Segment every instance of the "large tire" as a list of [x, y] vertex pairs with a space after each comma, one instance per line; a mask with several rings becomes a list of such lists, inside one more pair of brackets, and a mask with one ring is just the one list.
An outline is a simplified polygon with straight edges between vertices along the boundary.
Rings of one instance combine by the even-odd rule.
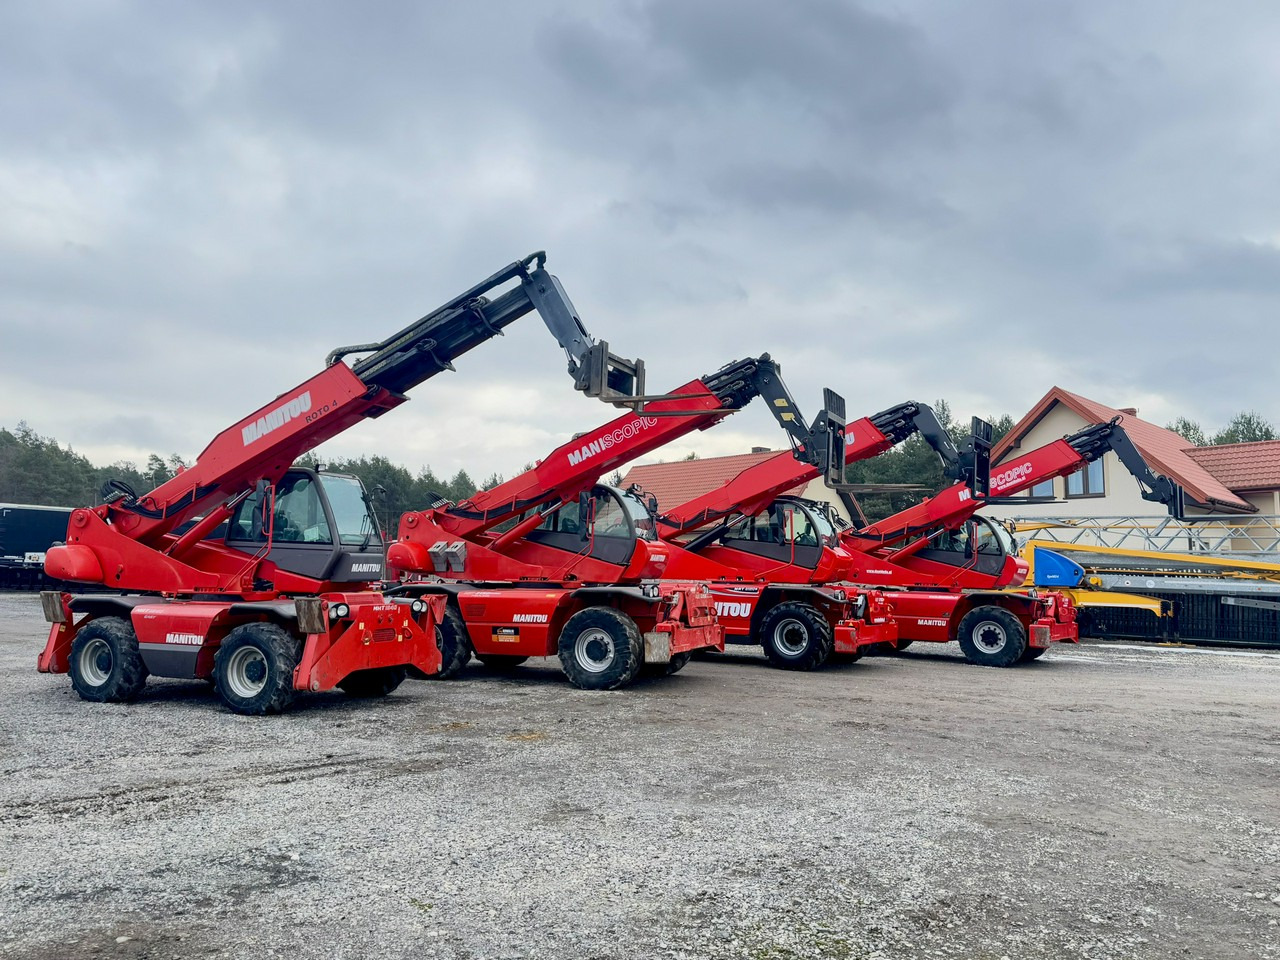
[[475, 653], [476, 658], [487, 668], [492, 671], [502, 673], [511, 672], [528, 660], [528, 656], [496, 654], [487, 654]]
[[811, 604], [799, 601], [789, 601], [777, 605], [766, 613], [760, 624], [759, 639], [766, 655], [774, 666], [785, 669], [807, 671], [823, 665], [831, 655], [834, 644], [831, 625], [823, 614]]
[[647, 677], [660, 677], [673, 675], [683, 669], [692, 658], [693, 652], [686, 652], [673, 655], [667, 663], [644, 664], [641, 672]]
[[349, 698], [374, 698], [386, 696], [400, 686], [407, 676], [407, 667], [399, 666], [355, 671], [337, 685]]
[[457, 675], [469, 662], [473, 654], [473, 648], [465, 622], [454, 604], [449, 604], [446, 609], [445, 619], [436, 627], [437, 644], [441, 654], [441, 667], [438, 673], [428, 675], [428, 679], [439, 680], [449, 679]]
[[1006, 609], [994, 606], [982, 606], [972, 610], [960, 621], [957, 638], [967, 660], [976, 665], [999, 667], [1008, 667], [1017, 663], [1028, 647], [1026, 631], [1017, 617]]
[[82, 699], [93, 702], [131, 702], [140, 694], [149, 674], [139, 652], [137, 637], [130, 623], [120, 617], [100, 617], [79, 630], [71, 645], [69, 674], [73, 687]]
[[1024, 663], [1038, 659], [1048, 652], [1048, 647], [1034, 647], [1028, 646], [1021, 658]]
[[631, 683], [643, 665], [643, 641], [636, 623], [624, 613], [609, 607], [591, 607], [578, 612], [569, 619], [560, 635], [558, 651], [563, 670], [572, 685], [585, 690], [612, 690]]
[[901, 652], [910, 647], [914, 641], [910, 639], [899, 639], [893, 643], [894, 652]]
[[283, 712], [294, 699], [293, 678], [301, 656], [301, 643], [277, 624], [254, 622], [235, 627], [224, 639], [215, 656], [214, 667], [215, 688], [219, 697], [228, 708], [239, 714], [258, 716]]

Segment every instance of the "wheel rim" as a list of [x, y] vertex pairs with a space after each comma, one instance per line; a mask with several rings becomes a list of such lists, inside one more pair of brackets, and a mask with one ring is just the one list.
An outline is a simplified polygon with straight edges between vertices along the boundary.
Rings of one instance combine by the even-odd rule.
[[595, 674], [603, 673], [612, 665], [616, 656], [616, 650], [613, 638], [604, 629], [592, 628], [581, 633], [575, 641], [574, 651], [575, 659], [585, 671]]
[[1004, 649], [1008, 641], [1006, 631], [1002, 625], [994, 621], [983, 621], [976, 626], [973, 632], [973, 638], [976, 648], [986, 654], [998, 654]]
[[77, 661], [78, 671], [86, 683], [95, 687], [104, 685], [109, 680], [114, 664], [114, 658], [110, 645], [100, 638], [93, 638], [82, 649]]
[[262, 651], [255, 647], [243, 647], [234, 651], [225, 668], [225, 677], [227, 685], [236, 696], [246, 699], [253, 699], [265, 689], [269, 671], [266, 659]]
[[773, 639], [775, 647], [780, 653], [792, 657], [798, 656], [805, 652], [809, 644], [809, 634], [806, 626], [802, 621], [792, 618], [787, 618], [778, 623], [775, 627], [773, 633]]

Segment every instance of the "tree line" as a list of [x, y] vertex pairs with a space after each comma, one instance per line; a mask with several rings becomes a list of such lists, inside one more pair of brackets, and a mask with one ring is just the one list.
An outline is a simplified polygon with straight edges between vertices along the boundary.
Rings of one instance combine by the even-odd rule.
[[[127, 460], [99, 466], [52, 438], [41, 436], [23, 421], [12, 430], [0, 427], [0, 502], [74, 507], [99, 504], [104, 483], [120, 479], [141, 494], [173, 477], [186, 463], [180, 455], [151, 453], [143, 466]], [[358, 476], [370, 494], [384, 528], [394, 532], [404, 511], [426, 508], [438, 500], [461, 501], [478, 490], [489, 489], [504, 481], [498, 473], [476, 483], [464, 468], [446, 480], [426, 465], [415, 473], [380, 454], [356, 458], [325, 460], [326, 469]], [[862, 494], [857, 498], [868, 519], [880, 519], [942, 488], [947, 482], [935, 453], [917, 434], [884, 455], [847, 467], [846, 482], [858, 484], [909, 485], [917, 490]], [[1212, 435], [1195, 422], [1182, 417], [1166, 426], [1195, 445], [1230, 443], [1278, 439], [1276, 429], [1258, 413], [1245, 410]], [[965, 443], [970, 426], [955, 419], [945, 399], [934, 403], [934, 411], [958, 447]], [[996, 442], [1014, 426], [1012, 416], [991, 417]], [[316, 462], [316, 452], [300, 458], [303, 463]], [[616, 473], [606, 481], [618, 483], [622, 476]]]

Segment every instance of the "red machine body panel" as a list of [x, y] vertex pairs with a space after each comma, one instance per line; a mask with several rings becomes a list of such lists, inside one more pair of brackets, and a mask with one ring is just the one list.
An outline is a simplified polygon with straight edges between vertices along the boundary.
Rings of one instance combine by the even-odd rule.
[[[832, 628], [835, 653], [859, 655], [868, 647], [897, 641], [899, 636], [896, 615], [883, 593], [854, 589], [854, 596], [864, 595], [868, 610], [861, 618], [855, 614], [855, 606], [844, 591], [830, 590], [821, 595], [821, 606], [830, 611], [829, 618]], [[717, 580], [709, 583], [719, 621], [724, 631], [726, 643], [759, 644], [758, 629], [763, 614], [771, 606], [789, 599], [784, 584], [781, 588], [764, 582], [749, 583], [737, 580]]]

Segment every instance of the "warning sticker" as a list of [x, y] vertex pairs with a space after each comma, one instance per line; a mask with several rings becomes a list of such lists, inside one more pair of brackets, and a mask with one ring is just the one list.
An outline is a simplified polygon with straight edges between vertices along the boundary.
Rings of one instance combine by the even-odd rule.
[[506, 626], [496, 626], [492, 628], [492, 640], [495, 642], [518, 642], [520, 637], [520, 631], [518, 627]]

